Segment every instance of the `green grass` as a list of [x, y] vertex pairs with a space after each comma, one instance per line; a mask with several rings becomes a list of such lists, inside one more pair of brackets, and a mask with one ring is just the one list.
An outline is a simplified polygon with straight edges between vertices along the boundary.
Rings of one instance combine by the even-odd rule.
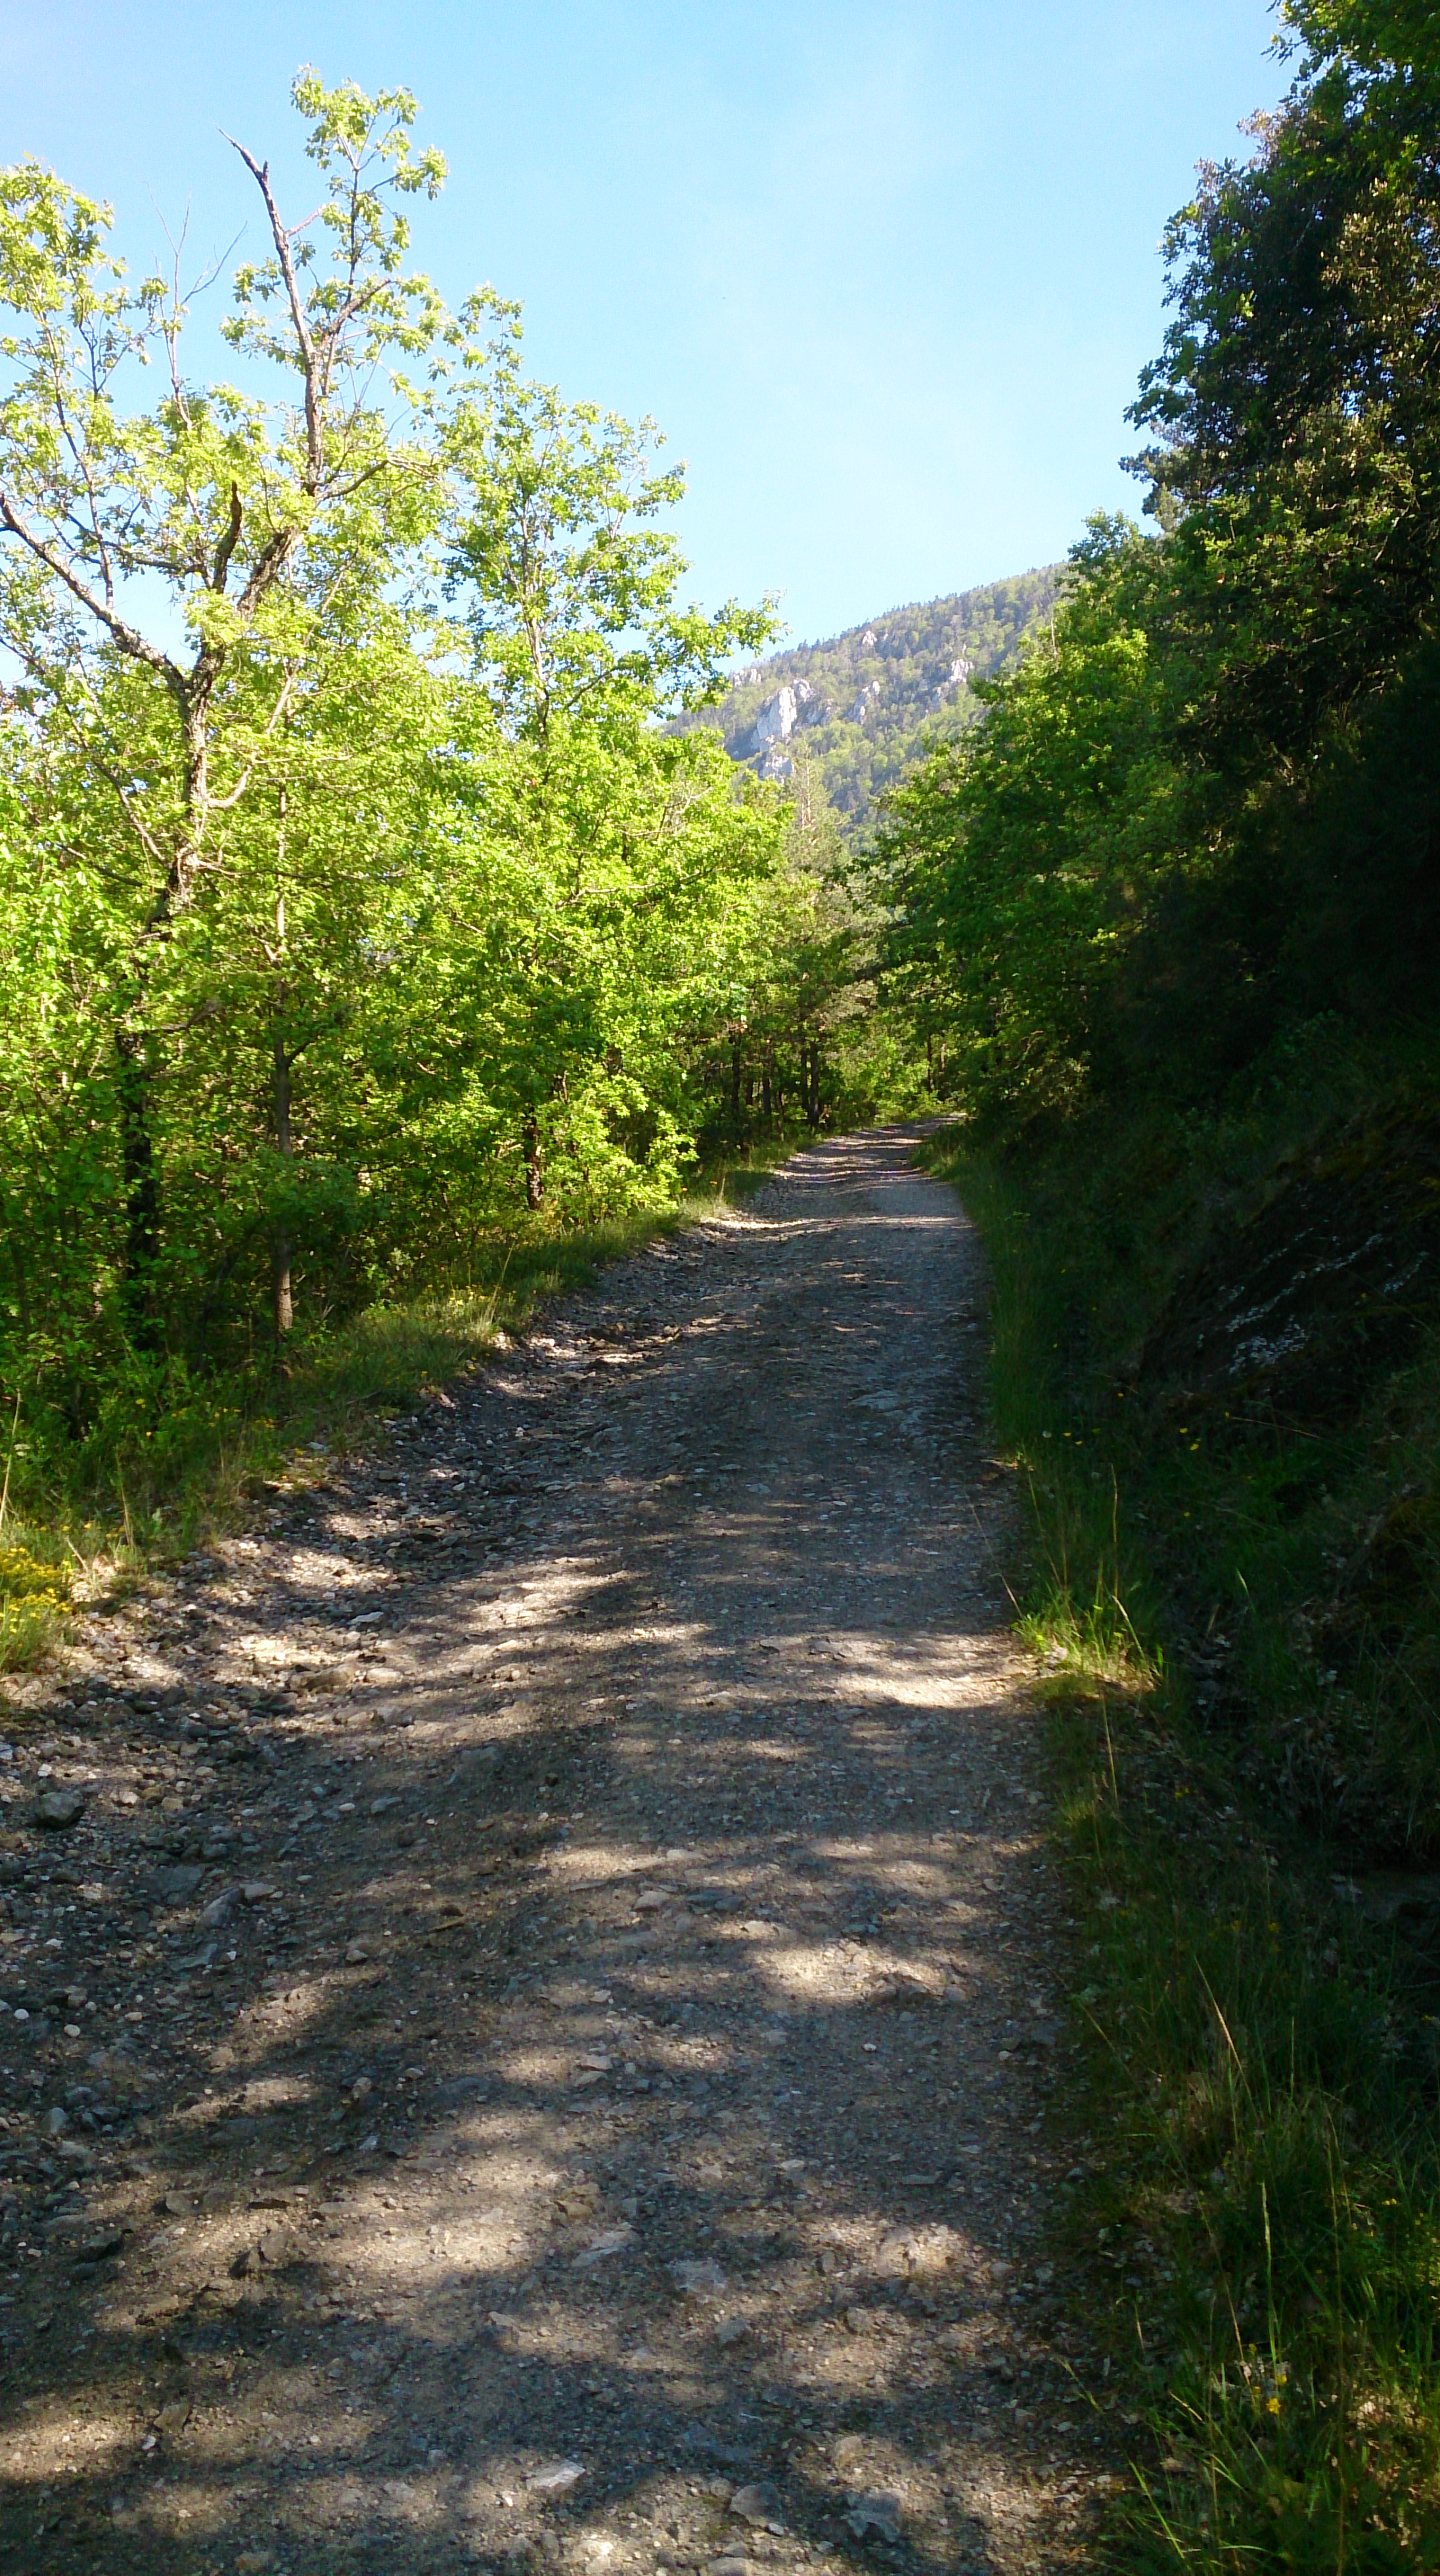
[[[1057, 1836], [1069, 1859], [1078, 1921], [1073, 2011], [1086, 2043], [1088, 2096], [1066, 2114], [1107, 2144], [1097, 2173], [1061, 2230], [1068, 2279], [1109, 2347], [1116, 2434], [1133, 2456], [1133, 2475], [1100, 2549], [1107, 2570], [1351, 2576], [1440, 2569], [1440, 2184], [1436, 2161], [1440, 1964], [1368, 1919], [1332, 1882], [1394, 1853], [1409, 1798], [1440, 1818], [1440, 1765], [1392, 1670], [1347, 1694], [1349, 1735], [1372, 1759], [1367, 1796], [1326, 1806], [1315, 1747], [1329, 1701], [1302, 1616], [1336, 1560], [1400, 1488], [1428, 1490], [1435, 1476], [1436, 1360], [1422, 1355], [1342, 1438], [1287, 1446], [1274, 1435], [1214, 1455], [1116, 1389], [1173, 1274], [1225, 1193], [1250, 1186], [1266, 1140], [1214, 1140], [1183, 1169], [1151, 1129], [1114, 1140], [1113, 1155], [998, 1167], [942, 1136], [927, 1159], [958, 1186], [987, 1244], [993, 1284], [992, 1366], [996, 1433], [1029, 1498], [1027, 1545], [1013, 1585], [1046, 1678]], [[1206, 1621], [1228, 1628], [1227, 1707], [1206, 1711]], [[1421, 1597], [1406, 1632], [1417, 1656], [1440, 1623]]]
[[751, 1143], [705, 1172], [703, 1184], [717, 1198], [731, 1207], [743, 1207], [793, 1154], [817, 1140], [811, 1130], [802, 1125], [784, 1133]]

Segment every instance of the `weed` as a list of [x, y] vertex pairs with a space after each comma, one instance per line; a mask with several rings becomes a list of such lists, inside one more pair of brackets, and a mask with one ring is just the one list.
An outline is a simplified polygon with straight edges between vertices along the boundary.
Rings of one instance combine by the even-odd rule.
[[[1106, 2567], [1212, 2575], [1375, 2576], [1440, 2568], [1440, 2377], [1435, 2370], [1440, 2204], [1436, 2158], [1437, 1978], [1426, 1953], [1363, 1900], [1379, 1863], [1422, 1852], [1440, 1806], [1432, 1735], [1415, 1719], [1416, 1681], [1435, 1642], [1430, 1517], [1395, 1504], [1434, 1491], [1435, 1360], [1427, 1344], [1355, 1395], [1346, 1417], [1202, 1437], [1147, 1386], [1138, 1355], [1223, 1204], [1218, 1145], [1178, 1173], [1155, 1132], [1119, 1138], [1108, 1168], [1038, 1163], [1023, 1177], [939, 1140], [927, 1159], [957, 1181], [990, 1255], [995, 1430], [1029, 1497], [1028, 1542], [1014, 1588], [1048, 1704], [1056, 1822], [1079, 1901], [1074, 2014], [1086, 2040], [1091, 2126], [1111, 2150], [1066, 2226], [1065, 2257], [1118, 2366], [1107, 2385], [1148, 2429], [1104, 2547]], [[1316, 1650], [1358, 1598], [1369, 1604], [1370, 1696], [1351, 1690], [1348, 1740]], [[1313, 1750], [1322, 1727], [1331, 1769], [1361, 1763], [1364, 1797], [1327, 1787]], [[1375, 1585], [1400, 1644], [1379, 1675]], [[1123, 1185], [1148, 1163], [1150, 1200]], [[1245, 1189], [1264, 1154], [1250, 1134]]]

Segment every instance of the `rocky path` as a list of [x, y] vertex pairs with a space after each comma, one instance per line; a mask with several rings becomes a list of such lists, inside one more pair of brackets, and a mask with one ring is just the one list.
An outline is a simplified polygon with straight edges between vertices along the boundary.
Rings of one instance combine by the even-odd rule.
[[1038, 2227], [1088, 2143], [1064, 2134], [1063, 1936], [1035, 1819], [1034, 1726], [991, 1564], [1006, 1496], [981, 1424], [983, 1310], [975, 1242], [950, 1194], [907, 1169], [908, 1137], [879, 1131], [800, 1154], [746, 1212], [656, 1245], [417, 1418], [130, 1614], [93, 1623], [70, 1683], [21, 1687], [0, 1754], [6, 1923], [0, 1942], [0, 2565], [97, 2576], [386, 2576], [467, 2568], [929, 2570], [1013, 2576], [1071, 2563], [1106, 2450]]

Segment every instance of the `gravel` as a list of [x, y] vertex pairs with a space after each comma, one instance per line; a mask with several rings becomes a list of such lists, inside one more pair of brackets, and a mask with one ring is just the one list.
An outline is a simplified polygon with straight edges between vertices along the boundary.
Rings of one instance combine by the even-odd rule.
[[911, 1136], [880, 1130], [802, 1153], [747, 1207], [658, 1242], [349, 1461], [315, 1456], [237, 1536], [86, 1625], [70, 1671], [13, 1682], [0, 1762], [0, 2558], [47, 2576], [233, 2576], [437, 2576], [467, 2568], [948, 2566], [1022, 2576], [1073, 2565], [1113, 2461], [1102, 2408], [1074, 2409], [1085, 2335], [1040, 2257], [1046, 2199], [1088, 2146], [1067, 2121], [1064, 1928], [1031, 1793], [1037, 1728], [994, 1565], [1007, 1537], [1008, 1479], [987, 1454], [976, 1335], [985, 1293], [975, 1239], [949, 1194], [906, 1168]]

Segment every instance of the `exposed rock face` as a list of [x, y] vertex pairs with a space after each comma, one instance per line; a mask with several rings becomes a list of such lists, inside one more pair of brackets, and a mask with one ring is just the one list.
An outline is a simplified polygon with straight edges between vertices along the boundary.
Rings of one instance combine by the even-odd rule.
[[[730, 748], [733, 756], [741, 759], [768, 752], [774, 744], [788, 740], [799, 722], [799, 701], [796, 688], [784, 683], [762, 706], [748, 729]], [[785, 772], [766, 771], [761, 774], [788, 774], [788, 762]], [[810, 694], [808, 684], [801, 682], [801, 686]]]
[[706, 724], [720, 730], [730, 755], [770, 781], [784, 781], [804, 763], [834, 804], [848, 838], [858, 838], [874, 824], [878, 789], [893, 782], [934, 740], [959, 734], [976, 713], [966, 691], [1013, 660], [1025, 636], [1052, 606], [1057, 593], [1057, 568], [1047, 567], [1001, 582], [902, 607], [822, 642], [791, 648], [733, 674], [721, 705], [676, 718], [675, 731]]

